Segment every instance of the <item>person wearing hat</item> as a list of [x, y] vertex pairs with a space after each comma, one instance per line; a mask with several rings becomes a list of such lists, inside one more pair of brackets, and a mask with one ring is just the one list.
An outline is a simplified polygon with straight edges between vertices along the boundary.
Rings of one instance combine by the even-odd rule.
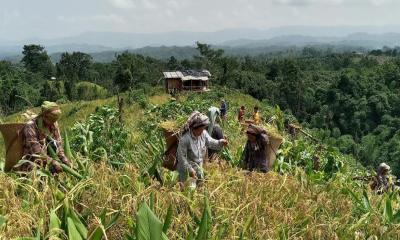
[[[62, 171], [60, 164], [55, 160], [48, 156], [47, 148], [50, 144], [54, 148], [56, 153], [61, 161], [65, 164], [70, 165], [69, 161], [65, 155], [62, 145], [62, 141], [57, 121], [61, 115], [60, 107], [55, 102], [44, 101], [41, 107], [41, 114], [27, 122], [23, 130], [23, 146], [24, 158], [33, 162], [42, 167], [49, 165], [50, 171], [54, 174]], [[22, 169], [28, 171], [33, 168], [33, 164], [26, 163], [22, 165]]]
[[179, 140], [177, 155], [178, 162], [177, 167], [179, 175], [179, 181], [182, 185], [186, 181], [188, 176], [192, 177], [197, 183], [201, 182], [204, 178], [202, 167], [204, 159], [207, 153], [207, 148], [218, 150], [229, 143], [224, 139], [216, 140], [211, 137], [206, 130], [210, 123], [209, 118], [205, 115], [194, 111], [188, 120], [187, 125], [187, 131], [182, 134]]
[[394, 185], [390, 175], [390, 170], [391, 170], [390, 166], [385, 163], [381, 163], [378, 167], [377, 171], [377, 175], [373, 178], [373, 181], [371, 185], [372, 190], [374, 190], [377, 194], [381, 194], [390, 190], [393, 189]]
[[247, 170], [252, 171], [268, 172], [267, 146], [269, 142], [269, 139], [265, 130], [262, 128], [252, 124], [251, 123], [248, 127], [246, 132], [248, 140], [247, 141], [244, 149], [242, 161], [242, 167]]

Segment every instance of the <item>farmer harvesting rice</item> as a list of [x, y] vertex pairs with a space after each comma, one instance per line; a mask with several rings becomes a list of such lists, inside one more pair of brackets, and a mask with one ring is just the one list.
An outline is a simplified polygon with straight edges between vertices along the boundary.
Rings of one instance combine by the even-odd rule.
[[371, 187], [376, 193], [381, 194], [388, 191], [393, 189], [394, 188], [394, 184], [392, 178], [391, 180], [390, 171], [391, 170], [390, 166], [385, 163], [381, 163], [378, 167], [377, 171], [377, 175], [373, 178], [373, 183], [372, 181]]
[[244, 169], [251, 171], [257, 170], [265, 173], [269, 170], [268, 167], [267, 150], [267, 146], [269, 142], [269, 139], [266, 132], [263, 128], [253, 125], [249, 125], [246, 132], [248, 139], [243, 154], [243, 160], [242, 164]]
[[204, 158], [206, 157], [207, 148], [211, 148], [217, 150], [228, 144], [228, 142], [224, 139], [216, 140], [211, 137], [206, 130], [210, 123], [210, 121], [208, 117], [196, 111], [192, 113], [188, 120], [181, 137], [179, 141], [178, 149], [177, 150], [178, 164], [177, 168], [179, 173], [179, 179], [180, 183], [186, 182], [187, 176], [193, 177], [191, 178], [196, 179], [199, 184], [204, 178], [202, 167]]
[[222, 119], [226, 119], [227, 109], [227, 105], [225, 101], [226, 100], [221, 100], [220, 113], [220, 117], [221, 115]]
[[[43, 167], [49, 164], [50, 171], [53, 173], [58, 173], [63, 170], [58, 162], [47, 155], [47, 147], [50, 146], [54, 148], [60, 160], [65, 164], [69, 165], [69, 161], [65, 155], [63, 150], [61, 137], [57, 122], [61, 114], [60, 108], [56, 103], [45, 101], [41, 107], [41, 114], [28, 122], [26, 124], [23, 130], [23, 151], [25, 158]], [[22, 166], [22, 170], [30, 170], [33, 168], [33, 164], [26, 163]]]
[[[219, 116], [219, 109], [216, 107], [210, 107], [208, 110], [208, 115], [210, 122], [208, 129], [208, 133], [212, 135], [211, 136], [212, 138], [217, 140], [224, 139], [224, 136], [223, 131], [219, 124], [218, 123], [220, 119]], [[219, 151], [209, 148], [208, 149], [208, 156], [210, 160], [211, 161], [215, 155], [216, 151], [217, 153]]]

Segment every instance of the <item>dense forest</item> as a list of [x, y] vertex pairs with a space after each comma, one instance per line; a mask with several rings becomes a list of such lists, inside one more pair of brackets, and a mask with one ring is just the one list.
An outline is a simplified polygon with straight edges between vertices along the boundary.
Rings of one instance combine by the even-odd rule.
[[44, 47], [37, 45], [25, 45], [22, 52], [23, 57], [19, 65], [4, 61], [0, 61], [0, 114], [7, 115], [20, 111], [30, 106], [38, 106], [44, 99], [61, 102], [104, 98], [121, 92], [142, 90], [147, 91], [152, 86], [161, 84], [162, 70], [199, 69], [209, 69], [213, 76], [213, 84], [238, 89], [272, 105], [277, 105], [287, 113], [291, 121], [296, 121], [314, 130], [314, 134], [325, 142], [338, 147], [344, 153], [352, 154], [366, 166], [376, 166], [381, 162], [388, 162], [393, 168], [396, 175], [400, 176], [400, 134], [399, 130], [400, 120], [400, 61], [398, 48], [393, 49], [387, 48], [374, 50], [366, 54], [356, 52], [334, 53], [307, 46], [298, 54], [291, 56], [287, 54], [268, 56], [264, 55], [254, 56], [238, 56], [226, 55], [223, 50], [215, 49], [206, 44], [197, 43], [197, 50], [200, 54], [189, 59], [180, 60], [172, 55], [168, 60], [161, 60], [137, 54], [125, 52], [118, 54], [112, 62], [104, 63], [94, 62], [91, 56], [82, 52], [62, 53], [58, 62], [53, 64]]

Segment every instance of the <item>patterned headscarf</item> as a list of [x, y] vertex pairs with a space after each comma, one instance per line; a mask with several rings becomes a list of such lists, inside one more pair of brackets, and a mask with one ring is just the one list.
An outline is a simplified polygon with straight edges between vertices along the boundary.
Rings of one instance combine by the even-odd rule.
[[196, 128], [202, 126], [208, 126], [210, 123], [209, 118], [205, 115], [199, 112], [198, 112], [192, 116], [189, 120], [189, 127], [192, 128]]
[[266, 130], [261, 127], [251, 124], [250, 123], [246, 131], [246, 133], [248, 133], [254, 135], [266, 134]]
[[54, 102], [46, 101], [45, 100], [41, 106], [42, 113], [52, 112], [53, 111], [60, 110], [60, 108], [58, 104]]
[[180, 130], [178, 135], [181, 136], [187, 132], [192, 128], [195, 128], [204, 125], [204, 126], [208, 126], [210, 123], [209, 118], [205, 115], [197, 111], [194, 111], [189, 117], [185, 125]]
[[45, 117], [53, 122], [55, 122], [60, 118], [61, 114], [61, 110], [58, 104], [54, 103], [55, 102], [44, 101], [42, 105], [41, 106], [42, 114], [41, 112], [40, 116], [47, 116]]
[[385, 170], [388, 171], [390, 171], [391, 167], [390, 169], [390, 166], [385, 163], [381, 163], [378, 167], [377, 173], [379, 174], [377, 175], [382, 175]]

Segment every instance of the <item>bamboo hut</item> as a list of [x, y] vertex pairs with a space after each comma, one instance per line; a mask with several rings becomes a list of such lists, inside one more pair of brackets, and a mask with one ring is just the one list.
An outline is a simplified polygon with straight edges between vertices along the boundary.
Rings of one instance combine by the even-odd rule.
[[176, 93], [183, 91], [195, 91], [200, 92], [209, 91], [209, 82], [211, 77], [211, 73], [207, 70], [186, 70], [182, 71], [175, 71], [163, 72], [165, 82], [165, 86], [166, 92], [171, 94]]

